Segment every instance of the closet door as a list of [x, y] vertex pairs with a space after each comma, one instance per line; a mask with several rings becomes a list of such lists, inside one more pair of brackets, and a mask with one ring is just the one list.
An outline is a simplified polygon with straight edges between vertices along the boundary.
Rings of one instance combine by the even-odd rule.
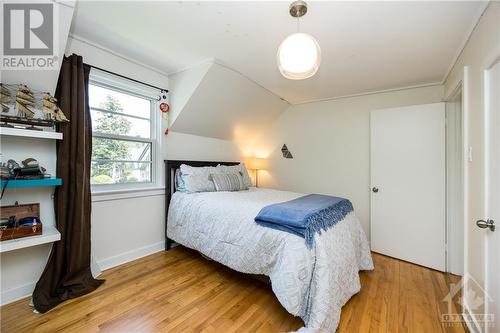
[[371, 111], [371, 245], [373, 251], [435, 269], [445, 271], [445, 107], [444, 103], [421, 105]]

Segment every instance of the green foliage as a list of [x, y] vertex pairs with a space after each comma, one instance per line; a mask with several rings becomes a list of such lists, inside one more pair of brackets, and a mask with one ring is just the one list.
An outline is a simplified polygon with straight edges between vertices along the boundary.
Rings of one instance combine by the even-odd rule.
[[92, 183], [95, 184], [111, 184], [113, 183], [113, 179], [110, 176], [102, 174], [103, 175], [98, 175], [92, 178]]
[[[93, 155], [92, 159], [110, 159], [114, 160], [127, 159], [128, 155], [128, 149], [127, 142], [108, 139], [93, 139]], [[97, 124], [93, 130], [96, 132], [123, 135], [128, 135], [130, 131], [132, 124], [127, 118], [111, 113], [103, 113]], [[108, 94], [106, 97], [106, 101], [100, 105], [102, 109], [118, 113], [124, 112], [119, 101]]]
[[[130, 121], [126, 118], [114, 114], [108, 113], [104, 113], [102, 117], [94, 130], [95, 131], [103, 133], [107, 133], [123, 135], [128, 135], [132, 125]], [[117, 113], [122, 113], [123, 109], [119, 101], [113, 97], [109, 95], [106, 96], [106, 101], [101, 104], [99, 108], [109, 111]]]
[[[93, 138], [92, 159], [119, 160], [125, 160], [129, 158], [129, 142], [102, 138]], [[92, 130], [96, 132], [120, 135], [128, 135], [131, 129], [132, 125], [131, 121], [126, 118], [116, 114], [110, 113], [102, 113], [100, 118], [96, 121], [96, 125]], [[94, 162], [92, 169], [92, 176], [104, 175], [110, 178], [113, 184], [113, 176], [118, 173], [120, 180], [126, 180], [131, 171], [122, 165], [118, 170], [116, 163], [104, 162]], [[105, 101], [100, 106], [101, 109], [118, 113], [122, 113], [123, 109], [118, 100], [108, 94]]]

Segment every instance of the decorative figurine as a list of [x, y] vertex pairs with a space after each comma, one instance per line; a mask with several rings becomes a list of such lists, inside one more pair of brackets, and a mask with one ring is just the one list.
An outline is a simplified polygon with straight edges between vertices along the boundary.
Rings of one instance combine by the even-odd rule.
[[0, 83], [0, 99], [1, 105], [0, 122], [2, 127], [24, 127], [31, 130], [43, 130], [37, 126], [48, 127], [54, 127], [56, 123], [69, 121], [57, 104], [57, 99], [47, 92], [34, 91], [24, 84], [4, 84]]
[[10, 102], [11, 96], [10, 92], [4, 85], [0, 83], [0, 100], [1, 104], [2, 112], [7, 112], [9, 111], [9, 107], [5, 104], [7, 104]]
[[69, 120], [67, 119], [62, 111], [56, 103], [57, 103], [57, 99], [49, 94], [48, 92], [45, 92], [42, 94], [43, 98], [42, 102], [43, 102], [42, 112], [47, 115], [48, 115], [54, 120], [58, 122], [68, 122]]
[[25, 85], [20, 84], [18, 88], [18, 90], [16, 94], [15, 109], [16, 109], [23, 114], [28, 118], [33, 118], [35, 114], [33, 111], [28, 108], [28, 106], [31, 106], [35, 104], [35, 99], [33, 94], [27, 86]]

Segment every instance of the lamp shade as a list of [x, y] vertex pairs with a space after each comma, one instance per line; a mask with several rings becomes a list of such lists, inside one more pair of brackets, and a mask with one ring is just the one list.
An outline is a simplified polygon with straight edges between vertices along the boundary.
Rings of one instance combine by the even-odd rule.
[[296, 33], [287, 37], [281, 44], [278, 50], [277, 57], [278, 66], [280, 71], [283, 76], [289, 79], [298, 80], [309, 78], [315, 74], [319, 68], [321, 60], [321, 50], [315, 38], [308, 34], [302, 33]]
[[250, 158], [248, 161], [248, 168], [252, 170], [263, 170], [267, 168], [267, 160], [263, 158]]

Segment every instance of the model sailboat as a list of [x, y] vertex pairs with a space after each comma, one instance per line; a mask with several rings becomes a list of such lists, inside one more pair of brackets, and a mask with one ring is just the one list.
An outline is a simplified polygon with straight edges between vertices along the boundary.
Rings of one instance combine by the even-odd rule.
[[63, 112], [57, 104], [57, 99], [47, 92], [34, 91], [27, 86], [23, 84], [16, 85], [12, 84], [4, 84], [0, 83], [0, 94], [1, 108], [0, 119], [2, 122], [2, 126], [13, 127], [12, 123], [17, 125], [15, 126], [30, 125], [29, 129], [39, 129], [34, 126], [54, 127], [55, 123], [69, 121], [65, 116]]
[[10, 92], [4, 85], [0, 83], [0, 93], [1, 111], [4, 112], [8, 112], [9, 110], [9, 108], [7, 104], [10, 103], [11, 96]]
[[35, 114], [29, 107], [35, 105], [35, 99], [34, 95], [29, 88], [25, 85], [19, 85], [16, 95], [15, 104], [15, 109], [22, 113], [22, 114], [28, 118], [33, 118]]
[[42, 103], [43, 101], [42, 112], [47, 115], [48, 115], [54, 120], [58, 122], [68, 122], [69, 120], [67, 119], [62, 111], [56, 103], [57, 103], [57, 99], [52, 96], [47, 92], [46, 92], [41, 95], [43, 96]]

